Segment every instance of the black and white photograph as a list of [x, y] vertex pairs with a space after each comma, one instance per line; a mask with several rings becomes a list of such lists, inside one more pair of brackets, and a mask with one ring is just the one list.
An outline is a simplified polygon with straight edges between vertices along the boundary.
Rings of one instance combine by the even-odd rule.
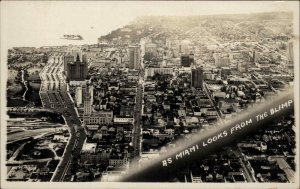
[[299, 189], [299, 14], [299, 1], [1, 1], [1, 171], [1, 188], [7, 189], [18, 188], [113, 188], [170, 188], [174, 189], [191, 188], [274, 188]]

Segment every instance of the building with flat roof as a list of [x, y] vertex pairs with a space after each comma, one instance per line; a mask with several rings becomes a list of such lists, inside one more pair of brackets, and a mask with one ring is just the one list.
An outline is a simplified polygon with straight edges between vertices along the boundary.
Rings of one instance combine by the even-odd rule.
[[97, 143], [86, 143], [86, 141], [83, 145], [81, 152], [84, 153], [95, 153], [96, 151]]
[[146, 68], [145, 71], [145, 76], [146, 78], [150, 76], [151, 77], [155, 75], [155, 73], [162, 74], [173, 74], [174, 70], [173, 68]]
[[81, 105], [82, 103], [82, 86], [77, 86], [76, 89], [75, 95], [75, 99], [77, 107]]
[[185, 54], [181, 55], [181, 66], [186, 67], [190, 67], [193, 63], [194, 65], [194, 54]]
[[90, 115], [92, 112], [92, 101], [91, 94], [87, 90], [85, 87], [83, 90], [83, 97], [84, 111], [84, 115]]
[[213, 56], [215, 62], [215, 66], [219, 68], [224, 67], [229, 67], [230, 65], [230, 58], [228, 54], [226, 54], [214, 53]]
[[203, 82], [204, 78], [203, 71], [204, 73], [203, 68], [195, 68], [197, 69], [192, 69], [191, 82], [191, 86], [195, 88], [203, 88]]
[[139, 69], [140, 65], [140, 47], [138, 46], [129, 46], [128, 49], [129, 64], [129, 68], [132, 69]]
[[64, 74], [65, 70], [64, 67], [65, 61], [64, 57], [65, 57], [64, 53], [58, 53], [50, 56], [46, 65], [41, 71], [39, 75], [40, 75], [41, 81], [41, 86], [40, 91], [44, 91], [63, 90], [67, 90], [66, 75]]
[[91, 114], [87, 115], [83, 115], [83, 117], [82, 118], [85, 125], [107, 125], [112, 124], [113, 118], [113, 112], [111, 111], [100, 111], [98, 112], [91, 112]]
[[109, 166], [116, 167], [118, 167], [127, 166], [129, 162], [128, 160], [127, 153], [111, 153], [109, 159]]

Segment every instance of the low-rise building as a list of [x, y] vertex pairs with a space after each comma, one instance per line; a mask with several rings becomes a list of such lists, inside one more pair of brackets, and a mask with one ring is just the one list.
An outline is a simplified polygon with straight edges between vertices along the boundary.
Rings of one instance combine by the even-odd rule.
[[97, 112], [92, 112], [91, 115], [84, 115], [82, 118], [85, 125], [99, 125], [108, 124], [112, 124], [113, 118], [113, 112], [111, 111], [101, 111]]

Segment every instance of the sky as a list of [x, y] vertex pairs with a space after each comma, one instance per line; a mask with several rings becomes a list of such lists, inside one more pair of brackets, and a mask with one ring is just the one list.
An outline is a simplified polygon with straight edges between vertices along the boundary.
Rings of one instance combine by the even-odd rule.
[[[200, 15], [223, 14], [249, 13], [294, 10], [298, 8], [299, 2], [266, 1], [262, 2], [258, 1], [240, 1], [224, 2], [212, 1], [208, 2], [202, 1], [130, 1], [58, 1], [1, 1], [1, 39], [2, 45], [8, 48], [24, 46], [32, 46], [36, 47], [52, 45], [63, 45], [84, 43], [85, 44], [93, 44], [97, 43], [97, 38], [108, 33], [113, 30], [122, 27], [139, 16], [178, 15]], [[84, 41], [72, 41], [60, 39], [64, 34], [78, 34], [83, 36]]]

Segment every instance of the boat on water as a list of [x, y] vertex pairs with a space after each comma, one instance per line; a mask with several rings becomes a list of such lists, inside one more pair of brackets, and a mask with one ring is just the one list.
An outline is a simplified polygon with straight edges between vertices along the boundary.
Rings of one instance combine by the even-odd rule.
[[62, 35], [64, 36], [60, 39], [74, 40], [83, 40], [83, 37], [80, 35]]

